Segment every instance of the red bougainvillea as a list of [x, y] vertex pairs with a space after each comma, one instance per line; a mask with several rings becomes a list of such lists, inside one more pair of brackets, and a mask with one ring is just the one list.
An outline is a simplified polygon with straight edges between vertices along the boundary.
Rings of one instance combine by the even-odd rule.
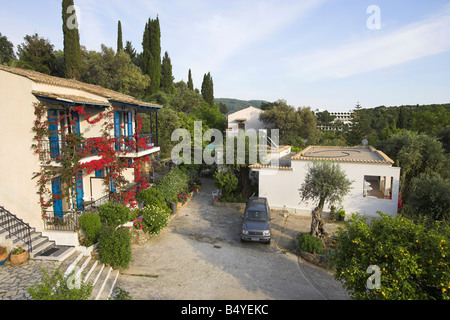
[[[76, 199], [77, 179], [79, 170], [84, 170], [87, 174], [91, 174], [95, 171], [105, 169], [104, 184], [108, 191], [112, 183], [116, 192], [128, 183], [123, 175], [125, 168], [134, 168], [135, 188], [126, 192], [112, 194], [113, 200], [132, 207], [136, 206], [136, 193], [140, 190], [145, 189], [150, 186], [143, 175], [142, 168], [145, 163], [151, 161], [148, 156], [137, 158], [130, 163], [128, 158], [120, 157], [128, 153], [150, 148], [148, 139], [140, 138], [139, 133], [142, 127], [142, 118], [137, 114], [136, 119], [136, 131], [132, 139], [128, 137], [115, 137], [111, 136], [114, 127], [113, 122], [115, 108], [110, 108], [98, 114], [92, 119], [90, 111], [86, 110], [85, 106], [72, 106], [70, 111], [76, 112], [90, 124], [94, 124], [103, 120], [100, 137], [84, 138], [81, 133], [67, 133], [70, 126], [74, 126], [75, 122], [70, 112], [64, 113], [61, 117], [50, 122], [47, 117], [47, 106], [43, 103], [39, 103], [35, 106], [35, 119], [33, 129], [35, 142], [32, 146], [35, 153], [39, 154], [41, 162], [46, 159], [50, 165], [49, 153], [53, 152], [44, 141], [52, 134], [63, 138], [63, 143], [60, 143], [58, 154], [52, 154], [51, 160], [59, 164], [57, 167], [41, 166], [40, 172], [35, 173], [34, 177], [37, 181], [40, 204], [45, 216], [45, 210], [52, 206], [54, 201], [60, 199]], [[48, 186], [56, 175], [61, 176], [63, 188], [60, 195], [54, 195]], [[50, 124], [58, 124], [58, 131], [50, 132]], [[80, 162], [81, 159], [86, 159], [93, 155], [93, 160]], [[121, 150], [116, 151], [116, 145], [122, 146]], [[64, 117], [69, 121], [62, 121]], [[67, 122], [66, 126], [60, 125]]]

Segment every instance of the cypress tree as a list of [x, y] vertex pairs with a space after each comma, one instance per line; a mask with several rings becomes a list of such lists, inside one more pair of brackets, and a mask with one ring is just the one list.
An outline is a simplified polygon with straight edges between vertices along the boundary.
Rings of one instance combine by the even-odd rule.
[[65, 72], [66, 78], [70, 78], [79, 80], [81, 77], [82, 57], [80, 43], [80, 39], [78, 29], [78, 23], [75, 10], [74, 12], [74, 4], [73, 0], [62, 0], [62, 16], [63, 24], [64, 46], [64, 54]]
[[203, 98], [211, 107], [214, 105], [214, 98], [213, 81], [209, 71], [208, 74], [205, 74], [203, 79], [201, 91]]
[[173, 82], [174, 78], [172, 73], [172, 69], [171, 60], [169, 56], [167, 51], [166, 51], [162, 61], [161, 70], [161, 81], [160, 85], [162, 90], [170, 94], [174, 92], [174, 86]]
[[123, 51], [123, 47], [122, 30], [121, 22], [119, 19], [118, 24], [118, 30], [117, 47], [117, 52]]
[[145, 74], [149, 75], [151, 79], [151, 83], [149, 89], [149, 94], [157, 93], [160, 87], [161, 75], [161, 48], [160, 39], [161, 35], [160, 30], [159, 18], [157, 17], [155, 20], [149, 19], [145, 27], [143, 39], [142, 69]]
[[188, 76], [188, 80], [187, 85], [189, 89], [193, 91], [194, 89], [193, 81], [192, 78], [191, 69], [189, 69]]

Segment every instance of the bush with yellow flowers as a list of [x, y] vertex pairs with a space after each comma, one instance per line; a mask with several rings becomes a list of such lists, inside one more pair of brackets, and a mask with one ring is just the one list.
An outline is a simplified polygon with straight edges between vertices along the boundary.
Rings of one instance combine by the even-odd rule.
[[449, 300], [450, 282], [450, 249], [450, 225], [437, 222], [413, 221], [402, 216], [394, 217], [379, 212], [380, 216], [369, 222], [365, 217], [355, 214], [345, 222], [345, 226], [338, 231], [337, 244], [337, 249], [333, 259], [335, 270], [335, 278], [340, 281], [353, 299], [371, 299], [401, 300], [405, 299], [422, 300], [432, 299], [443, 300]]

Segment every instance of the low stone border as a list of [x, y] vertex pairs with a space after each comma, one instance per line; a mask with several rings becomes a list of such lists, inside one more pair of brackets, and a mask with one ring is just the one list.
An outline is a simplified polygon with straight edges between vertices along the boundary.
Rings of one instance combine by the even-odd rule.
[[329, 270], [330, 269], [330, 265], [328, 264], [326, 260], [326, 256], [323, 254], [313, 254], [302, 250], [298, 242], [297, 236], [294, 240], [295, 242], [296, 252], [301, 258], [310, 263], [315, 265]]

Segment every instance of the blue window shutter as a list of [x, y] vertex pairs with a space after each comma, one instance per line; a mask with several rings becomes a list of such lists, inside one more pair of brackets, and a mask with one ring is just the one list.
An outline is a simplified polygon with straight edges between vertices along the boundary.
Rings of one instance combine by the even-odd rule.
[[[120, 139], [121, 134], [120, 121], [120, 113], [119, 111], [115, 111], [114, 114], [114, 131], [115, 137], [116, 139]], [[120, 148], [120, 143], [116, 142], [115, 147], [116, 151], [118, 151], [122, 148]]]
[[83, 183], [83, 177], [81, 169], [77, 174], [76, 177], [76, 193], [77, 209], [80, 210], [84, 210], [84, 206], [82, 205], [84, 196]]
[[128, 112], [128, 134], [130, 138], [133, 136], [133, 129], [132, 116], [132, 112]]
[[[53, 201], [54, 216], [59, 218], [63, 218], [63, 208], [62, 199], [58, 199]], [[55, 195], [61, 195], [61, 177], [57, 177], [52, 180], [52, 193]]]
[[59, 137], [58, 130], [58, 120], [57, 111], [55, 110], [49, 110], [48, 112], [49, 130], [50, 131], [49, 136], [49, 144], [51, 159], [55, 159], [59, 157], [60, 155]]
[[95, 173], [95, 177], [97, 178], [101, 178], [102, 176], [101, 170], [96, 170]]
[[80, 126], [80, 120], [79, 113], [76, 111], [71, 111], [71, 116], [73, 121], [75, 121], [75, 123], [73, 127], [74, 133], [80, 134], [81, 133]]
[[[128, 132], [129, 140], [132, 141], [133, 141], [133, 133], [132, 116], [132, 112], [128, 112]], [[133, 149], [131, 144], [128, 151], [132, 151]]]

